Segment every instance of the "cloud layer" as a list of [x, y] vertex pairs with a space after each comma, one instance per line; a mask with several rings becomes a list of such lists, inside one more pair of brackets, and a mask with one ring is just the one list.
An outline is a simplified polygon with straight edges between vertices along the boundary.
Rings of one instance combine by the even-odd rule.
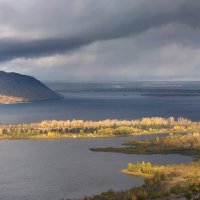
[[138, 1], [134, 0], [128, 0], [124, 1], [118, 0], [62, 0], [58, 1], [50, 0], [20, 0], [18, 4], [13, 0], [0, 0], [0, 66], [2, 70], [15, 71], [28, 74], [32, 74], [42, 79], [49, 80], [117, 80], [199, 80], [199, 52], [200, 44], [199, 40], [200, 26], [200, 2], [195, 0], [188, 1], [186, 0], [142, 0]]

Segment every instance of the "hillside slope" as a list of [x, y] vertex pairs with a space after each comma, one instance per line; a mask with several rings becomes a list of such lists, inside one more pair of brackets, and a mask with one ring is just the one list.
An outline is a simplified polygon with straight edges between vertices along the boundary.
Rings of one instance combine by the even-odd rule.
[[7, 103], [28, 102], [41, 100], [56, 99], [61, 98], [61, 96], [55, 92], [49, 89], [49, 88], [33, 77], [19, 74], [17, 73], [8, 73], [1, 71], [0, 72], [0, 103]]

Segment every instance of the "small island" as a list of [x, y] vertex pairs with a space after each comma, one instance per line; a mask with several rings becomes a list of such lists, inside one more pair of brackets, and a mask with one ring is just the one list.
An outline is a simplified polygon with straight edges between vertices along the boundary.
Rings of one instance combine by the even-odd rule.
[[19, 103], [36, 101], [43, 100], [58, 99], [63, 98], [59, 94], [53, 91], [46, 86], [42, 83], [33, 77], [19, 74], [17, 73], [8, 73], [1, 71], [0, 72], [0, 104], [4, 104]]

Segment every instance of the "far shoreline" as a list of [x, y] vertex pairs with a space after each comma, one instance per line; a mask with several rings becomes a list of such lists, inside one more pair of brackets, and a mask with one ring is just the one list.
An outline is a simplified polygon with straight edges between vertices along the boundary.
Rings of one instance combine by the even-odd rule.
[[61, 95], [59, 95], [61, 96], [57, 98], [47, 99], [32, 100], [23, 101], [19, 102], [0, 102], [0, 105], [16, 105], [25, 104], [29, 104], [37, 102], [52, 101], [61, 100], [65, 98]]

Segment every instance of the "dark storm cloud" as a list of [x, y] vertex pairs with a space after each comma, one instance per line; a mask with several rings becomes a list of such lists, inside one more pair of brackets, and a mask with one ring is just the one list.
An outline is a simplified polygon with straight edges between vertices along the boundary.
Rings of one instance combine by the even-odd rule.
[[0, 61], [4, 61], [21, 57], [35, 57], [46, 56], [46, 55], [62, 53], [64, 52], [71, 51], [80, 47], [83, 45], [88, 44], [89, 41], [74, 38], [70, 39], [64, 39], [58, 38], [56, 39], [46, 39], [28, 40], [6, 39], [0, 39]]
[[[129, 0], [123, 2], [118, 0], [104, 1], [96, 1], [90, 0], [80, 1], [76, 0], [72, 1], [44, 1], [29, 1], [30, 5], [25, 1], [19, 9], [11, 4], [7, 3], [0, 4], [0, 9], [2, 9], [0, 16], [0, 24], [7, 25], [18, 31], [22, 29], [22, 32], [31, 31], [39, 33], [36, 39], [29, 38], [27, 35], [22, 38], [0, 38], [0, 62], [22, 57], [26, 58], [33, 57], [38, 57], [57, 54], [60, 54], [71, 51], [94, 42], [114, 39], [128, 37], [139, 34], [153, 28], [157, 28], [169, 23], [184, 24], [194, 29], [199, 28], [200, 24], [200, 16], [199, 12], [200, 8], [200, 2], [196, 0], [187, 1], [185, 0], [170, 1], [162, 0], [143, 0], [139, 1]], [[190, 45], [197, 45], [198, 43], [189, 38]], [[72, 13], [76, 10], [77, 14]]]

